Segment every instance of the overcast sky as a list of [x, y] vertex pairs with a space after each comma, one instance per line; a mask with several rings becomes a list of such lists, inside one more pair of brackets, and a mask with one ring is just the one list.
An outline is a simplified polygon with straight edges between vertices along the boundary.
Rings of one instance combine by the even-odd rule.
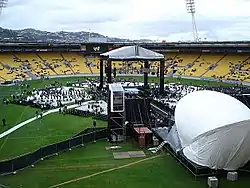
[[[93, 32], [97, 32], [107, 36], [116, 37], [128, 38], [132, 39], [145, 38], [173, 41], [186, 40], [192, 40], [192, 33], [191, 16], [186, 13], [186, 9], [185, 0], [9, 0], [8, 7], [4, 9], [0, 18], [0, 27], [15, 29], [32, 28], [50, 31], [88, 31], [89, 29]], [[250, 5], [250, 0], [195, 0], [196, 4], [196, 19], [200, 37], [209, 40], [250, 40], [250, 13], [249, 9]]]

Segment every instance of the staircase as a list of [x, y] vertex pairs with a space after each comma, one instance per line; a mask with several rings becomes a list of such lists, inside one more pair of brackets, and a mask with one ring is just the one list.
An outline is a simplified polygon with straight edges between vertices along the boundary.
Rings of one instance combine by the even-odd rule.
[[37, 79], [38, 77], [32, 73], [32, 72], [27, 70], [25, 73], [31, 78], [33, 79]]
[[[215, 69], [217, 65], [218, 67], [218, 65], [227, 55], [228, 54], [224, 54], [224, 56], [217, 61], [215, 65], [214, 63], [214, 67]], [[205, 71], [200, 77], [203, 77], [206, 73], [210, 71], [212, 69], [207, 68], [209, 69]]]
[[5, 81], [7, 80], [3, 77], [1, 76], [0, 76], [1, 79]]
[[173, 64], [174, 61], [179, 54], [177, 54], [173, 57], [175, 58], [172, 58], [171, 62], [167, 64], [169, 65], [165, 66], [164, 70], [164, 74], [172, 63]]
[[173, 77], [174, 73], [174, 70], [173, 69], [167, 73], [166, 77]]
[[[16, 55], [13, 53], [12, 52], [12, 56], [16, 58], [17, 59], [19, 59], [22, 63], [23, 68], [24, 67], [23, 63], [24, 61]], [[28, 75], [26, 71], [26, 73], [27, 75], [33, 79], [33, 77], [36, 77], [37, 78], [36, 74], [35, 76], [31, 71], [29, 71], [31, 75], [32, 74], [34, 76], [30, 76], [29, 73]], [[35, 74], [36, 72], [31, 66], [30, 68]], [[36, 78], [34, 78], [34, 79], [35, 79]]]
[[[37, 52], [36, 54], [39, 58], [40, 59], [42, 60], [43, 64], [47, 67], [47, 65], [45, 65], [45, 61]], [[49, 65], [49, 67], [48, 68], [50, 68], [57, 76], [58, 74], [57, 73], [54, 69], [54, 68]]]
[[[200, 55], [196, 58], [195, 59], [192, 63], [188, 63], [185, 67], [182, 73], [180, 74], [183, 75], [184, 73], [184, 76], [186, 71], [194, 66], [196, 61], [201, 57], [201, 54], [198, 54]], [[192, 66], [189, 66], [190, 65]]]
[[93, 73], [92, 68], [89, 66], [88, 65], [88, 60], [85, 56], [85, 62], [84, 62], [86, 67], [88, 67], [90, 71], [92, 75]]
[[[247, 58], [243, 61], [242, 62], [240, 65], [241, 66], [242, 65], [249, 60], [250, 60], [250, 57]], [[223, 76], [225, 78], [230, 72], [230, 70], [228, 73]], [[235, 67], [234, 70], [235, 72]]]
[[167, 142], [168, 141], [163, 141], [159, 146], [155, 148], [150, 148], [149, 150], [153, 153], [157, 153], [160, 149], [164, 148], [163, 147]]
[[13, 53], [12, 52], [12, 56], [21, 61], [22, 60], [18, 57]]
[[[74, 70], [72, 68], [71, 62], [69, 67], [70, 69], [73, 73], [74, 74], [76, 74]], [[67, 59], [66, 60], [61, 52], [60, 54], [63, 60], [69, 62]]]

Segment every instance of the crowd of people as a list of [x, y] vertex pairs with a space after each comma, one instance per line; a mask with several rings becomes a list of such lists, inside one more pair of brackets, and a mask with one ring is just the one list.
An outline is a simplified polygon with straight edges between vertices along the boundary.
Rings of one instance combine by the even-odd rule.
[[154, 100], [158, 101], [164, 104], [174, 110], [177, 103], [180, 99], [189, 93], [196, 91], [203, 90], [207, 90], [216, 91], [231, 95], [233, 96], [237, 95], [250, 94], [250, 88], [241, 86], [215, 86], [217, 87], [205, 85], [203, 86], [194, 86], [178, 84], [165, 84], [165, 92], [164, 96], [161, 96], [157, 88], [153, 88], [150, 93]]
[[80, 88], [62, 87], [48, 87], [46, 88], [40, 89], [33, 91], [30, 95], [26, 97], [25, 102], [32, 103], [34, 103], [42, 107], [49, 106], [50, 108], [54, 108], [70, 104], [77, 103], [79, 104], [88, 97], [84, 89]]

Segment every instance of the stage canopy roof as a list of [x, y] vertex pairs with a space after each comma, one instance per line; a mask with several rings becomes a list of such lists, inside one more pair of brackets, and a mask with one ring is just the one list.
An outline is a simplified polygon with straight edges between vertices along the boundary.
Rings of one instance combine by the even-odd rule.
[[100, 55], [109, 59], [118, 60], [136, 60], [134, 59], [143, 60], [157, 60], [164, 59], [164, 55], [161, 54], [144, 48], [136, 45], [132, 46], [127, 46], [116, 49], [102, 54]]

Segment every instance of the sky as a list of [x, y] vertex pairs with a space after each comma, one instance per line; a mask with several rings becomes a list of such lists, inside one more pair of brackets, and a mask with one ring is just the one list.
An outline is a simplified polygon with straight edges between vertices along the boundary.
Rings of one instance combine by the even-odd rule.
[[[4, 8], [0, 17], [0, 27], [12, 29], [18, 29], [31, 28], [49, 31], [87, 31], [96, 32], [111, 37], [116, 37], [134, 39], [144, 39], [174, 41], [184, 41], [193, 40], [191, 15], [186, 12], [186, 0], [69, 0], [9, 0], [7, 8]], [[196, 13], [195, 16], [200, 40], [215, 41], [227, 41], [250, 40], [250, 13], [249, 9], [250, 5], [250, 0], [195, 0]]]

